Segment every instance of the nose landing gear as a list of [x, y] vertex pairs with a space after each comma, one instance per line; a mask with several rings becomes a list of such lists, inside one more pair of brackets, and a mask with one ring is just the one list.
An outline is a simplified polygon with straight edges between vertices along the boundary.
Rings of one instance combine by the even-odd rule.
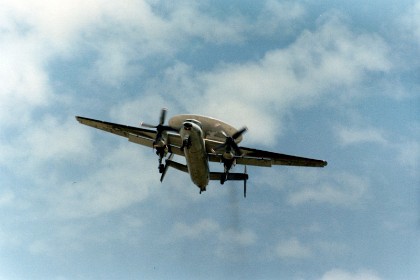
[[181, 148], [180, 146], [181, 151], [183, 151], [185, 147], [186, 148], [189, 149], [191, 146], [191, 140], [188, 136], [188, 138], [184, 139]]

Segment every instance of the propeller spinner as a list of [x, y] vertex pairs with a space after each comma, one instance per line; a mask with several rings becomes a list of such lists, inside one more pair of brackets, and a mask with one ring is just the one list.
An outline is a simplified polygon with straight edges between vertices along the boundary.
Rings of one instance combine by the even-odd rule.
[[152, 125], [142, 122], [140, 125], [143, 127], [149, 128], [153, 128], [157, 131], [155, 140], [152, 146], [156, 149], [156, 153], [159, 157], [159, 173], [163, 173], [164, 169], [164, 165], [162, 163], [163, 158], [165, 157], [169, 150], [167, 143], [166, 134], [164, 136], [164, 132], [171, 131], [177, 132], [178, 130], [170, 126], [164, 125], [166, 117], [167, 112], [167, 108], [162, 108], [160, 116], [158, 125]]
[[235, 140], [239, 138], [241, 135], [247, 131], [247, 127], [243, 127], [232, 135], [233, 136], [229, 136], [226, 132], [223, 131], [221, 132], [225, 137], [226, 138], [225, 143], [222, 144], [216, 147], [215, 146], [215, 150], [220, 150], [224, 149], [226, 153], [230, 153], [233, 151], [235, 155], [241, 155], [241, 152]]
[[166, 117], [167, 111], [167, 109], [166, 108], [162, 108], [160, 116], [158, 125], [152, 125], [142, 122], [140, 125], [143, 127], [149, 128], [153, 128], [157, 130], [156, 138], [155, 141], [155, 145], [158, 145], [159, 141], [163, 140], [162, 139], [162, 133], [165, 131], [172, 131], [177, 132], [178, 130], [169, 126], [165, 125], [164, 125]]

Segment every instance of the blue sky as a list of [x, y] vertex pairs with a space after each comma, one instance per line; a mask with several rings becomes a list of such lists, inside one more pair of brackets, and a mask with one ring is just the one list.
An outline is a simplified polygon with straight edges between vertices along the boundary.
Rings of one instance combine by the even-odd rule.
[[[420, 1], [404, 1], [221, 1], [122, 1], [5, 1], [0, 6], [0, 178], [0, 279], [314, 279], [318, 280], [393, 279], [418, 279], [420, 272], [420, 184], [419, 175], [420, 145], [420, 63]], [[201, 196], [186, 174], [170, 170], [163, 184], [159, 182], [157, 159], [152, 150], [130, 143], [125, 139], [80, 125], [73, 118], [78, 115], [132, 125], [157, 122], [161, 107], [167, 107], [169, 117], [180, 113], [195, 113], [213, 116], [239, 127], [246, 125], [249, 129], [241, 145], [285, 153], [328, 160], [329, 165], [323, 169], [280, 167], [268, 169], [249, 168], [248, 197], [242, 198], [242, 183], [229, 182], [222, 186], [213, 181]], [[213, 170], [222, 170], [221, 166], [215, 163]]]

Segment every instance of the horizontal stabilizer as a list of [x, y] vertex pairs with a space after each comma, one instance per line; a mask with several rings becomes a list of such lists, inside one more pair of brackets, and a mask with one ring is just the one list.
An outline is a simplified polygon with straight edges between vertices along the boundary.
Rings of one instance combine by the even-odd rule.
[[166, 161], [166, 165], [173, 168], [178, 170], [184, 172], [188, 173], [188, 168], [187, 166], [171, 160], [169, 159], [167, 160]]
[[[232, 180], [237, 181], [248, 180], [248, 174], [242, 173], [228, 173], [227, 181], [228, 180]], [[219, 172], [211, 172], [210, 175], [210, 180], [220, 180], [224, 175], [225, 177], [225, 173]]]

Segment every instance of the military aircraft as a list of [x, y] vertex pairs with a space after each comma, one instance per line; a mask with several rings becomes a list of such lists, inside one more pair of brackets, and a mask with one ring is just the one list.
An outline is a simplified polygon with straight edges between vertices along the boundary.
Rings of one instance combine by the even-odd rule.
[[[188, 173], [193, 183], [200, 189], [200, 193], [205, 191], [210, 180], [220, 180], [221, 185], [230, 180], [244, 180], [244, 197], [246, 197], [248, 175], [246, 171], [246, 166], [255, 166], [270, 167], [274, 165], [302, 166], [311, 167], [323, 167], [327, 165], [326, 161], [277, 153], [239, 146], [243, 133], [247, 131], [246, 126], [238, 130], [232, 126], [217, 119], [205, 116], [189, 114], [177, 115], [171, 118], [166, 126], [165, 123], [167, 108], [162, 108], [159, 123], [155, 125], [141, 123], [139, 127], [135, 127], [92, 119], [78, 116], [75, 118], [82, 124], [128, 138], [129, 141], [155, 149], [159, 162], [158, 167], [162, 182], [169, 167]], [[224, 172], [210, 172], [209, 162], [219, 162], [224, 164]], [[234, 165], [245, 165], [244, 173], [234, 173], [230, 172]], [[186, 165], [173, 160], [174, 155], [185, 156]]]

